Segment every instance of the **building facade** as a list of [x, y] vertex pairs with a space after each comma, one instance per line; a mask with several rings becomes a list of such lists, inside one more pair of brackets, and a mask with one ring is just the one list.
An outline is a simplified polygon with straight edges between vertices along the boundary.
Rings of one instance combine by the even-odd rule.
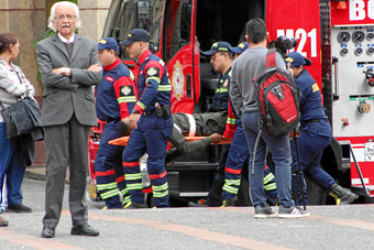
[[[27, 77], [34, 86], [36, 90], [35, 97], [42, 106], [43, 86], [39, 76], [35, 48], [36, 43], [44, 38], [47, 33], [47, 23], [51, 7], [57, 0], [0, 0], [0, 32], [14, 32], [20, 37], [20, 48], [21, 52], [17, 59], [14, 63], [20, 66]], [[82, 35], [90, 38], [96, 42], [100, 39], [111, 0], [75, 0], [80, 9], [80, 14], [82, 25], [78, 32]], [[34, 165], [43, 165], [45, 161], [44, 147], [43, 142], [37, 142], [36, 149], [36, 155]]]

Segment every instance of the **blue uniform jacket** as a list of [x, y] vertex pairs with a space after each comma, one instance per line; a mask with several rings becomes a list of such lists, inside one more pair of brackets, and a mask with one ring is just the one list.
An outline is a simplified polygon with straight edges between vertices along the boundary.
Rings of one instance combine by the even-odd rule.
[[218, 83], [214, 98], [209, 108], [209, 111], [217, 111], [226, 110], [228, 109], [229, 93], [229, 88], [231, 80], [231, 67], [225, 74], [221, 75], [221, 76]]
[[134, 78], [132, 73], [118, 58], [114, 63], [108, 66], [104, 67], [104, 71], [103, 76], [101, 81], [96, 88], [96, 108], [97, 116], [100, 120], [104, 121], [117, 120], [122, 119], [128, 117], [135, 105], [136, 101], [134, 86]]
[[295, 79], [297, 87], [301, 90], [302, 94], [300, 99], [300, 103], [301, 121], [304, 121], [314, 119], [326, 119], [327, 117], [325, 113], [322, 105], [321, 94], [317, 83], [312, 77], [307, 70], [303, 70]]
[[170, 105], [171, 91], [171, 86], [166, 67], [163, 61], [155, 55], [149, 51], [145, 51], [141, 58], [146, 56], [146, 57], [141, 65], [139, 70], [138, 81], [138, 101], [135, 108], [138, 112], [142, 114], [143, 110], [147, 112], [154, 111], [156, 103], [160, 104], [161, 106]]

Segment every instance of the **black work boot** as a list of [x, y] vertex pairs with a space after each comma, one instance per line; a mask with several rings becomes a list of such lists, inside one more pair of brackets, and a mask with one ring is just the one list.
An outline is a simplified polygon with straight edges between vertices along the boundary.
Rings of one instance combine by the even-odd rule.
[[335, 198], [336, 200], [336, 204], [339, 205], [347, 205], [351, 203], [355, 200], [358, 199], [359, 196], [355, 194], [350, 191], [345, 190], [344, 188], [337, 184], [333, 184], [328, 190], [329, 194]]
[[235, 206], [238, 199], [236, 196], [235, 197], [227, 199], [224, 199], [222, 202], [221, 208], [222, 207], [231, 207]]

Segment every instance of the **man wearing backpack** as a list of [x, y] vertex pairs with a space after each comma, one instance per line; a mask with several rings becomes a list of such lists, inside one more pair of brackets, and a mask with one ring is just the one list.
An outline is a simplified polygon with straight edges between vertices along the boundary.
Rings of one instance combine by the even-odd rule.
[[[306, 58], [297, 52], [292, 52], [287, 55], [285, 61], [290, 64], [290, 70], [295, 78], [297, 86], [302, 92], [300, 100], [301, 123], [300, 130], [300, 136], [298, 140], [298, 147], [300, 155], [300, 165], [301, 171], [307, 175], [310, 179], [328, 193], [332, 195], [336, 200], [337, 205], [346, 205], [351, 203], [359, 197], [357, 195], [347, 191], [337, 184], [333, 178], [319, 166], [320, 161], [324, 150], [329, 144], [332, 136], [331, 127], [322, 105], [321, 95], [320, 90], [316, 82], [305, 68], [311, 64], [310, 60]], [[307, 204], [308, 204], [307, 189], [305, 185], [301, 187], [299, 178], [295, 178], [295, 185], [297, 197], [301, 197], [301, 192], [303, 192]], [[294, 163], [293, 161], [294, 170], [297, 171], [297, 156], [295, 140], [291, 142], [292, 148]], [[298, 203], [302, 204], [303, 201], [299, 199]], [[304, 178], [302, 174], [302, 178], [305, 183]]]
[[[263, 20], [257, 18], [249, 21], [246, 25], [246, 33], [245, 37], [250, 47], [239, 57], [233, 62], [232, 78], [230, 90], [230, 95], [234, 110], [241, 118], [245, 133], [250, 154], [250, 164], [254, 159], [254, 173], [250, 176], [251, 194], [253, 204], [255, 208], [255, 218], [259, 218], [276, 217], [275, 213], [266, 203], [266, 198], [264, 190], [263, 176], [265, 165], [265, 159], [267, 148], [270, 152], [275, 166], [275, 173], [279, 207], [278, 217], [287, 218], [296, 218], [309, 216], [308, 212], [297, 207], [295, 205], [291, 195], [291, 154], [289, 138], [288, 134], [277, 136], [270, 135], [266, 133], [262, 133], [259, 139], [257, 148], [255, 153], [254, 149], [258, 132], [258, 125], [259, 113], [256, 98], [253, 94], [252, 80], [265, 69], [265, 64], [268, 50], [266, 48], [268, 35], [266, 26]], [[286, 70], [285, 64], [280, 54], [276, 53], [275, 60], [278, 67]], [[252, 158], [255, 154], [255, 159]]]

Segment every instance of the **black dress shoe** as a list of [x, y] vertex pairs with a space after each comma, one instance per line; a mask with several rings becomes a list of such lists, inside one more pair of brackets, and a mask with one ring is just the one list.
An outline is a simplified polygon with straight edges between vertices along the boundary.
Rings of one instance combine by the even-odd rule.
[[17, 204], [9, 205], [7, 210], [10, 212], [23, 213], [32, 213], [33, 211], [32, 209], [26, 206], [21, 203]]
[[100, 232], [94, 229], [90, 226], [87, 223], [86, 225], [80, 226], [74, 226], [71, 230], [71, 235], [75, 235], [90, 236], [98, 236]]
[[49, 227], [43, 227], [43, 229], [41, 235], [42, 238], [51, 238], [55, 237], [55, 228]]

